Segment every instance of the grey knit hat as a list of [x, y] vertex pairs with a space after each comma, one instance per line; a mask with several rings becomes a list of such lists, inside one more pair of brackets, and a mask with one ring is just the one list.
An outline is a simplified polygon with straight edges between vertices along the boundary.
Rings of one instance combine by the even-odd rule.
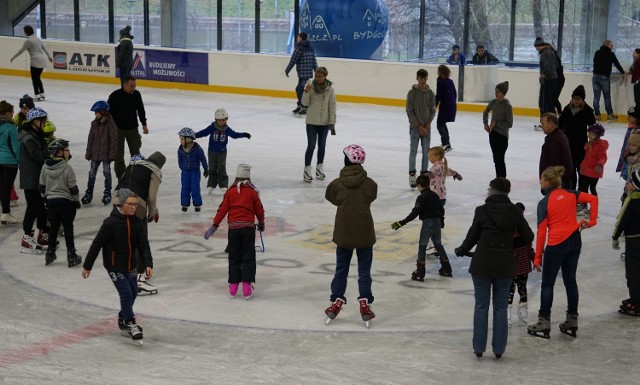
[[509, 89], [509, 82], [507, 81], [500, 83], [494, 87], [499, 90], [503, 95], [506, 95]]
[[122, 207], [128, 198], [132, 196], [137, 195], [134, 192], [128, 189], [124, 188], [117, 190], [117, 195], [119, 203], [119, 207]]
[[239, 164], [237, 168], [236, 178], [243, 178], [250, 179], [250, 174], [251, 166], [247, 164]]
[[547, 45], [541, 37], [537, 37], [534, 42], [534, 46], [536, 47], [538, 46]]
[[153, 163], [159, 168], [161, 169], [166, 162], [166, 158], [161, 152], [155, 151], [157, 152], [152, 153], [146, 160]]

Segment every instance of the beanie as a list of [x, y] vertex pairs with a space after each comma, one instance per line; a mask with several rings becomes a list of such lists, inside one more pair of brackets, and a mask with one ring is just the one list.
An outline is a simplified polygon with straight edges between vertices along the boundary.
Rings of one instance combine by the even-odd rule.
[[525, 207], [523, 203], [519, 202], [518, 202], [514, 205], [516, 206], [522, 211], [524, 212], [525, 211]]
[[584, 100], [586, 97], [586, 93], [585, 89], [583, 85], [578, 85], [574, 90], [571, 96], [572, 98], [575, 97], [579, 97]]
[[149, 161], [155, 164], [158, 168], [162, 168], [166, 161], [166, 157], [161, 153], [157, 151], [153, 153], [146, 159]]
[[632, 173], [629, 181], [633, 186], [636, 190], [640, 190], [640, 170], [637, 170]]
[[25, 94], [19, 101], [19, 106], [20, 108], [24, 107], [28, 107], [30, 109], [35, 108], [34, 102], [32, 98], [27, 94]]
[[132, 191], [128, 189], [124, 188], [123, 188], [116, 191], [118, 199], [119, 204], [117, 206], [122, 207], [128, 198], [136, 194]]
[[547, 45], [541, 37], [537, 37], [534, 42], [534, 46], [536, 47], [538, 46]]
[[236, 177], [237, 178], [250, 179], [250, 174], [251, 166], [247, 164], [239, 164], [237, 168]]
[[640, 119], [640, 106], [634, 106], [630, 107], [627, 113], [627, 115], [633, 117], [637, 119]]
[[499, 83], [495, 88], [499, 90], [503, 95], [506, 95], [509, 89], [509, 83], [508, 81], [504, 81], [506, 82]]

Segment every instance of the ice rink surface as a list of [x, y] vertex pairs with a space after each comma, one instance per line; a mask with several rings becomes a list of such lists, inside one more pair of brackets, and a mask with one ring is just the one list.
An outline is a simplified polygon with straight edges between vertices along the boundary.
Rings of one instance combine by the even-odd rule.
[[[420, 224], [418, 219], [395, 232], [389, 224], [408, 215], [418, 194], [407, 185], [408, 125], [404, 108], [338, 103], [337, 135], [328, 137], [325, 163], [326, 181], [302, 182], [306, 141], [304, 120], [292, 116], [293, 100], [139, 87], [145, 103], [150, 133], [143, 137], [143, 155], [159, 150], [168, 157], [159, 194], [160, 222], [149, 227], [159, 295], [139, 297], [134, 308], [145, 335], [142, 348], [119, 335], [116, 319], [119, 306], [117, 294], [99, 259], [89, 280], [82, 280], [79, 267], [67, 269], [63, 238], [55, 264], [44, 267], [44, 255], [20, 254], [21, 225], [0, 229], [0, 384], [482, 384], [640, 384], [640, 319], [616, 313], [621, 300], [628, 297], [620, 253], [611, 249], [611, 234], [624, 182], [614, 172], [626, 124], [607, 124], [605, 138], [610, 144], [604, 179], [599, 182], [600, 214], [597, 227], [582, 232], [583, 248], [579, 264], [580, 314], [577, 339], [560, 333], [557, 324], [565, 319], [566, 298], [560, 277], [556, 285], [550, 340], [530, 336], [515, 314], [505, 355], [499, 362], [492, 356], [490, 337], [485, 357], [479, 362], [472, 353], [473, 286], [467, 270], [470, 260], [452, 254], [470, 227], [474, 207], [483, 203], [489, 182], [495, 175], [487, 136], [479, 113], [459, 113], [456, 122], [449, 125], [453, 150], [446, 155], [450, 166], [465, 178], [460, 182], [449, 179], [443, 240], [454, 270], [454, 278], [439, 277], [437, 260], [428, 260], [425, 282], [410, 281], [415, 262]], [[256, 295], [252, 300], [229, 299], [227, 288], [226, 222], [210, 241], [202, 239], [223, 194], [204, 195], [203, 213], [181, 212], [179, 198], [180, 181], [177, 163], [178, 130], [186, 126], [199, 130], [209, 125], [218, 106], [228, 109], [230, 128], [253, 134], [251, 139], [229, 140], [227, 170], [232, 181], [238, 163], [249, 163], [266, 211], [265, 253], [258, 253]], [[343, 165], [342, 148], [351, 143], [362, 144], [368, 155], [364, 167], [380, 188], [372, 208], [378, 241], [374, 247], [373, 284], [375, 318], [368, 330], [358, 316], [356, 270], [352, 265], [345, 309], [333, 323], [323, 325], [335, 259], [334, 245], [331, 241], [335, 208], [324, 199], [324, 190]], [[92, 113], [88, 109], [115, 89], [112, 85], [44, 80], [47, 101], [35, 104], [45, 109], [57, 127], [56, 137], [68, 138], [81, 193], [86, 185], [89, 163], [83, 159]], [[507, 153], [507, 174], [512, 183], [511, 200], [524, 202], [529, 225], [536, 226], [535, 208], [539, 200], [538, 161], [544, 133], [532, 130], [536, 118], [515, 116]], [[111, 209], [100, 204], [103, 177], [99, 172], [94, 203], [79, 210], [75, 223], [76, 248], [83, 257], [100, 225]], [[31, 92], [30, 78], [2, 77], [0, 96], [16, 106], [20, 95]], [[540, 273], [529, 275], [529, 322], [537, 319]], [[20, 189], [20, 206], [11, 211], [21, 220], [26, 206]], [[537, 92], [537, 87], [513, 89], [509, 92]], [[434, 123], [431, 145], [440, 145]], [[197, 141], [206, 148], [207, 139]]]

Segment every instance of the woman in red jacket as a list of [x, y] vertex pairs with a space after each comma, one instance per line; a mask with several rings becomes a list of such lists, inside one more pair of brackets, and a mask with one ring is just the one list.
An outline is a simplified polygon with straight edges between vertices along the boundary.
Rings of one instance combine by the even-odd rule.
[[[562, 276], [567, 295], [568, 308], [566, 321], [559, 325], [561, 331], [574, 337], [578, 328], [578, 302], [579, 296], [576, 275], [577, 266], [582, 244], [580, 230], [595, 226], [598, 215], [598, 200], [597, 196], [581, 192], [560, 188], [565, 167], [559, 166], [550, 166], [543, 171], [540, 181], [541, 188], [545, 193], [545, 197], [538, 203], [537, 214], [538, 227], [536, 241], [534, 267], [537, 271], [541, 271], [542, 264], [541, 304], [538, 315], [538, 323], [528, 326], [528, 333], [549, 339], [551, 309], [553, 301], [553, 291], [558, 272], [562, 267]], [[577, 203], [588, 203], [591, 208], [591, 214], [589, 222], [582, 221], [576, 222], [575, 208]], [[544, 249], [544, 261], [541, 260]], [[547, 244], [545, 249], [545, 240]]]

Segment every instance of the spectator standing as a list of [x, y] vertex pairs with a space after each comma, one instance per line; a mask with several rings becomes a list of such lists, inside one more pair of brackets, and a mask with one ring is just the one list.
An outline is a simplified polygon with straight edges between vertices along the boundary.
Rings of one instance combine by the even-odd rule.
[[119, 31], [119, 43], [117, 48], [116, 65], [118, 67], [121, 84], [123, 83], [125, 78], [130, 75], [133, 63], [133, 45], [132, 41], [134, 38], [131, 34], [131, 26], [127, 26]]
[[539, 97], [539, 103], [540, 115], [541, 115], [547, 112], [555, 112], [556, 93], [556, 89], [558, 81], [557, 62], [555, 52], [539, 37], [535, 40], [534, 45], [539, 54], [539, 59], [540, 75], [539, 80], [540, 84]]
[[297, 97], [297, 107], [291, 112], [302, 115], [306, 114], [306, 107], [302, 105], [301, 101], [303, 92], [307, 81], [313, 77], [315, 71], [318, 67], [315, 53], [308, 40], [307, 39], [307, 33], [301, 31], [296, 38], [296, 45], [290, 61], [285, 70], [285, 75], [289, 78], [289, 73], [295, 64], [298, 77], [298, 83], [295, 90]]
[[49, 62], [54, 62], [51, 56], [40, 39], [35, 34], [33, 27], [27, 24], [23, 29], [27, 38], [22, 47], [10, 60], [11, 62], [25, 51], [29, 52], [30, 60], [30, 72], [36, 101], [41, 101], [45, 100], [44, 88], [41, 79], [41, 75], [47, 64], [47, 58]]
[[612, 64], [616, 67], [621, 74], [626, 74], [613, 51], [613, 42], [610, 40], [605, 40], [599, 50], [595, 52], [593, 60], [593, 72], [592, 83], [594, 95], [593, 106], [597, 120], [601, 120], [600, 107], [600, 97], [603, 93], [604, 99], [605, 109], [607, 113], [607, 119], [610, 121], [615, 121], [619, 118], [614, 114], [611, 101], [610, 82], [610, 77], [612, 70]]
[[633, 58], [633, 62], [630, 68], [629, 72], [626, 73], [622, 76], [625, 77], [631, 74], [631, 82], [634, 86], [633, 85], [634, 99], [634, 105], [640, 107], [640, 48], [636, 48], [632, 54]]

